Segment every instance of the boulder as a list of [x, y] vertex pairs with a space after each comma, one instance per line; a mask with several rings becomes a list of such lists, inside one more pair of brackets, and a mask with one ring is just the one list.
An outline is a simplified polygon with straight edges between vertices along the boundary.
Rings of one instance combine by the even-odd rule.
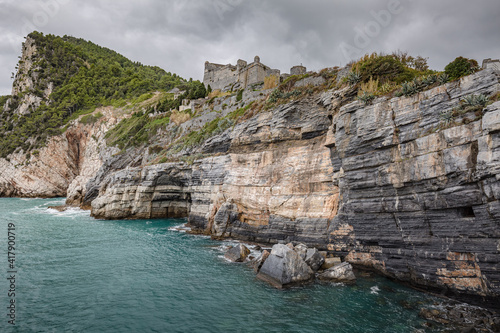
[[241, 262], [245, 261], [245, 260], [250, 253], [250, 251], [245, 245], [241, 244], [238, 245], [228, 250], [225, 254], [225, 258], [233, 262]]
[[337, 257], [332, 257], [334, 258], [325, 258], [325, 260], [321, 267], [322, 269], [326, 270], [337, 265], [341, 264], [341, 259]]
[[305, 261], [314, 272], [318, 271], [319, 269], [323, 264], [325, 260], [325, 259], [319, 252], [316, 248], [308, 248], [306, 251], [305, 257]]
[[345, 262], [338, 265], [330, 268], [319, 275], [318, 278], [321, 280], [326, 280], [336, 282], [344, 282], [351, 283], [355, 282], [356, 278], [353, 272], [352, 266], [349, 263]]
[[281, 244], [274, 245], [270, 254], [262, 266], [257, 277], [258, 278], [267, 282], [277, 288], [282, 288], [285, 286], [308, 281], [313, 277], [314, 273], [310, 267], [306, 263], [296, 252], [285, 245]]
[[259, 273], [260, 270], [262, 266], [270, 254], [270, 252], [266, 250], [264, 250], [261, 255], [256, 261], [254, 265], [254, 269], [255, 273]]
[[298, 243], [298, 244], [294, 246], [293, 250], [298, 253], [301, 257], [301, 258], [305, 260], [306, 259], [306, 255], [308, 248], [305, 244], [301, 243]]

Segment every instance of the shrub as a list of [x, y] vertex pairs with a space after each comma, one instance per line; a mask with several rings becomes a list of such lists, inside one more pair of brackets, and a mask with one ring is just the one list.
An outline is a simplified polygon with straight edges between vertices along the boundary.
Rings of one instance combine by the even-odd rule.
[[366, 55], [353, 65], [353, 72], [357, 72], [360, 76], [360, 81], [367, 82], [370, 78], [379, 79], [380, 83], [392, 82], [398, 84], [403, 82], [412, 80], [417, 75], [422, 73], [409, 67], [403, 63], [395, 55], [381, 55], [374, 53], [370, 55]]
[[454, 119], [453, 112], [452, 110], [446, 110], [441, 112], [440, 116], [445, 125], [449, 125], [453, 120]]
[[476, 95], [471, 95], [467, 96], [461, 101], [465, 107], [478, 106], [484, 106], [486, 105], [488, 101], [488, 97], [482, 94]]
[[372, 93], [368, 93], [370, 92], [364, 91], [362, 95], [358, 96], [358, 99], [364, 103], [366, 105], [370, 103], [375, 99], [375, 95]]
[[243, 92], [244, 90], [242, 89], [240, 90], [239, 90], [237, 94], [236, 101], [239, 102], [242, 100], [243, 96]]
[[353, 71], [352, 71], [350, 72], [349, 72], [345, 78], [345, 79], [350, 85], [354, 85], [360, 82], [361, 80], [361, 74], [357, 72]]
[[478, 64], [476, 60], [462, 57], [457, 57], [454, 61], [448, 64], [445, 68], [445, 74], [447, 74], [451, 80], [456, 80], [464, 76], [469, 75], [479, 70]]

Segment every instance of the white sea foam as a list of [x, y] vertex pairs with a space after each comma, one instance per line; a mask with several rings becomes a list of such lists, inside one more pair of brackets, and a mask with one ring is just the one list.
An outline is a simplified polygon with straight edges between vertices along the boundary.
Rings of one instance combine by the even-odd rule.
[[42, 213], [53, 215], [55, 216], [68, 217], [73, 219], [77, 217], [85, 216], [89, 216], [91, 212], [84, 210], [83, 210], [77, 207], [69, 207], [67, 208], [63, 211], [58, 211], [57, 209], [41, 207], [37, 209]]
[[370, 289], [370, 293], [373, 294], [379, 294], [380, 288], [379, 290], [378, 286], [372, 286]]
[[184, 223], [184, 224], [177, 225], [172, 227], [168, 228], [169, 231], [174, 231], [182, 233], [186, 233], [187, 231], [191, 231], [191, 228], [189, 227]]

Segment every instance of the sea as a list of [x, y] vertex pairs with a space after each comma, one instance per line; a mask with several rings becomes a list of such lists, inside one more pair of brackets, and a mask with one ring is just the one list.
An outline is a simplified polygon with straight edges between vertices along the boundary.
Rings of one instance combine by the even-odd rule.
[[187, 221], [180, 219], [124, 220], [114, 221], [98, 220], [91, 217], [89, 212], [75, 208], [62, 212], [47, 207], [64, 204], [64, 198], [52, 199], [23, 199], [1, 198], [0, 203], [0, 332], [289, 332], [404, 333], [441, 332], [446, 328], [426, 321], [419, 316], [419, 310], [440, 302], [435, 297], [409, 288], [379, 276], [359, 274], [356, 285], [317, 283], [285, 290], [278, 290], [257, 279], [250, 264], [230, 263], [224, 259], [224, 250], [235, 241], [220, 242], [204, 236], [191, 235], [176, 227], [183, 225]]

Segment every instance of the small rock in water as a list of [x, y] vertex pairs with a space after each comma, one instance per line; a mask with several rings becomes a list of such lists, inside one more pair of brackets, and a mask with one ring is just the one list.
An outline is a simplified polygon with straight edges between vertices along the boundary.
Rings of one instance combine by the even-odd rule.
[[351, 283], [355, 282], [356, 278], [353, 272], [352, 266], [349, 263], [345, 262], [341, 264], [330, 268], [319, 275], [318, 278], [322, 280], [327, 280], [337, 282], [344, 282]]
[[270, 254], [262, 266], [257, 277], [262, 280], [268, 282], [277, 288], [281, 288], [285, 286], [302, 282], [306, 282], [312, 278], [314, 274], [312, 270], [298, 254], [287, 245], [279, 244], [274, 245]]
[[245, 260], [250, 253], [250, 251], [245, 245], [241, 244], [237, 245], [237, 246], [233, 247], [226, 252], [225, 257], [227, 259], [233, 262], [241, 262], [245, 261]]

